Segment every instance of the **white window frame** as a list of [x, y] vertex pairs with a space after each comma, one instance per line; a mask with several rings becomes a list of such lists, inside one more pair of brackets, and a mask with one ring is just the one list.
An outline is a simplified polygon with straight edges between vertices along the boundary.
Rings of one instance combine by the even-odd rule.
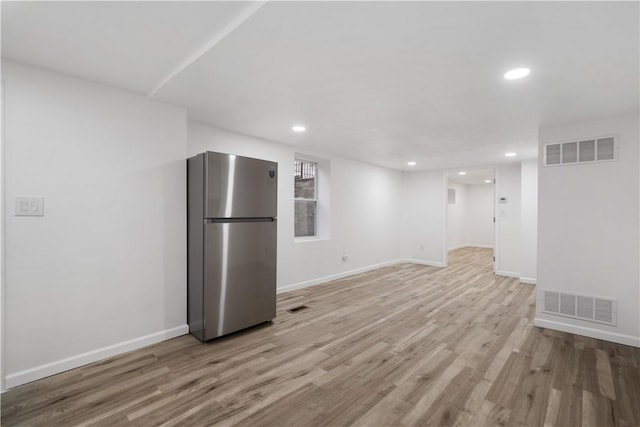
[[[297, 162], [310, 163], [314, 165], [314, 198], [302, 198], [294, 196], [294, 205], [299, 202], [313, 203], [315, 208], [314, 225], [313, 235], [305, 236], [295, 236], [295, 224], [294, 227], [294, 238], [297, 240], [312, 240], [318, 239], [319, 235], [318, 236], [319, 225], [318, 227], [319, 219], [318, 186], [319, 165], [317, 161], [303, 158], [297, 156], [294, 160], [294, 164]], [[294, 222], [295, 220], [295, 205], [294, 207]]]

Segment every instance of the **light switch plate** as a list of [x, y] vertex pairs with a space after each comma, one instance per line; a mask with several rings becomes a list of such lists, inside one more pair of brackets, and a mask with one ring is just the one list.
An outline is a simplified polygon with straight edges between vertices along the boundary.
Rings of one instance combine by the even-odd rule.
[[43, 216], [44, 198], [42, 197], [16, 197], [15, 210], [15, 216]]

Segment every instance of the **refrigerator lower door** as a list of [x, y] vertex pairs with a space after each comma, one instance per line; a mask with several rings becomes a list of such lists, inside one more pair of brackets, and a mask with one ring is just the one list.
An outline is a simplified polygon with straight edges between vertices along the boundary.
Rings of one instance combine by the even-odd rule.
[[277, 225], [275, 221], [254, 222], [205, 223], [205, 269], [204, 292], [204, 318], [205, 340], [211, 339], [249, 327], [275, 318], [276, 296], [276, 235]]

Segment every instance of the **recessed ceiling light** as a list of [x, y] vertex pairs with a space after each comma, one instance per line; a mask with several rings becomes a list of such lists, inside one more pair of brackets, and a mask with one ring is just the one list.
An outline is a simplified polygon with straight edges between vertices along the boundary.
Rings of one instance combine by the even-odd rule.
[[511, 70], [504, 74], [504, 78], [509, 80], [518, 79], [525, 77], [530, 74], [530, 69], [526, 68], [519, 68]]
[[505, 156], [508, 157], [512, 157], [516, 156], [516, 153], [514, 152], [509, 152], [505, 153]]
[[417, 163], [414, 161], [410, 161], [406, 163], [410, 166], [415, 166]]
[[304, 132], [306, 131], [306, 127], [301, 125], [296, 125], [292, 127], [292, 131], [297, 132]]
[[460, 175], [466, 175], [466, 172], [465, 171], [461, 171], [457, 173]]
[[490, 183], [493, 181], [489, 180], [484, 180], [485, 183]]

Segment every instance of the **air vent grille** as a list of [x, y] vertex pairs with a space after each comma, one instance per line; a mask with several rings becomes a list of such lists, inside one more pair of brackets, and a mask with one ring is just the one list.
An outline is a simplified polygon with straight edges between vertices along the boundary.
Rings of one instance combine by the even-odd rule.
[[287, 310], [290, 313], [296, 313], [300, 311], [308, 309], [309, 307], [305, 305], [300, 305]]
[[615, 300], [568, 293], [543, 290], [543, 312], [568, 317], [615, 326], [616, 324], [617, 306]]
[[597, 140], [597, 161], [614, 160], [614, 138], [610, 137], [611, 138], [603, 138]]
[[559, 313], [560, 309], [559, 306], [560, 302], [559, 297], [559, 293], [555, 292], [546, 291], [544, 294], [544, 305], [545, 311], [555, 313]]
[[588, 140], [584, 141], [579, 141], [579, 158], [581, 162], [590, 162], [595, 160], [595, 140]]
[[556, 165], [561, 164], [561, 144], [550, 144], [546, 146], [546, 154], [545, 158], [546, 162], [544, 163], [547, 165]]
[[613, 301], [599, 299], [595, 299], [595, 314], [594, 316], [595, 320], [603, 322], [610, 323], [613, 321]]
[[571, 142], [562, 144], [562, 162], [566, 164], [567, 163], [576, 163], [578, 160], [578, 142]]
[[560, 297], [560, 313], [571, 316], [575, 316], [576, 312], [576, 299], [575, 295], [566, 294], [561, 292]]
[[592, 318], [594, 311], [594, 299], [589, 297], [577, 296], [577, 317], [588, 318]]
[[599, 138], [568, 142], [547, 144], [544, 148], [544, 166], [554, 166], [578, 164], [603, 162], [615, 160], [616, 156], [616, 144], [615, 137], [611, 136], [608, 136]]

